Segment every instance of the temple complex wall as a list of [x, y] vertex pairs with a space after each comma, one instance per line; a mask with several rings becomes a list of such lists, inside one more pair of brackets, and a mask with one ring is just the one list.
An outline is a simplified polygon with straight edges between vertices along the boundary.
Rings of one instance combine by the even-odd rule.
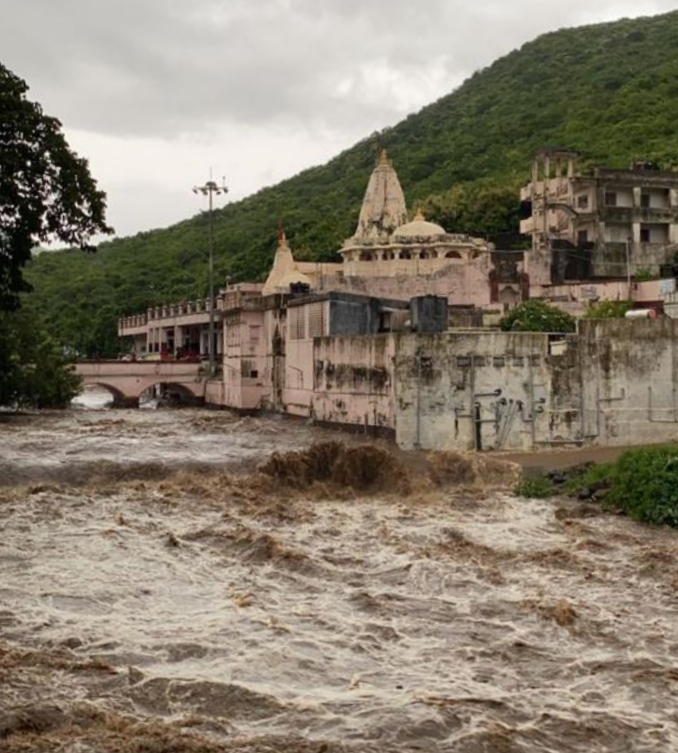
[[445, 296], [452, 305], [487, 307], [492, 305], [489, 275], [489, 258], [460, 265], [447, 263], [434, 274], [403, 274], [383, 276], [366, 275], [362, 276], [341, 276], [325, 277], [323, 289], [357, 293], [382, 298], [391, 298], [399, 300], [406, 300], [423, 295]]

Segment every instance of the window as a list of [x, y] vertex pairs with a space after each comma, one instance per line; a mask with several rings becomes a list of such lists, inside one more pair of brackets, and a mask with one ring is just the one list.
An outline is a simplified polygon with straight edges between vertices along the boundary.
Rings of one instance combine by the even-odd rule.
[[643, 208], [649, 208], [650, 206], [650, 194], [646, 192], [642, 192], [640, 198], [640, 206]]
[[324, 308], [324, 304], [321, 302], [311, 304], [306, 307], [308, 312], [308, 337], [310, 338], [321, 337], [325, 335]]
[[258, 370], [251, 370], [250, 373], [250, 378], [258, 378]]
[[588, 242], [588, 229], [581, 229], [583, 230], [578, 230], [577, 235], [577, 244], [582, 245]]
[[301, 307], [295, 307], [288, 310], [288, 316], [289, 336], [290, 340], [299, 340], [305, 338], [305, 329], [306, 331], [304, 312]]
[[577, 207], [581, 209], [587, 209], [589, 205], [589, 196], [587, 195], [580, 195], [577, 199]]
[[640, 233], [640, 242], [643, 243], [650, 243], [650, 229], [648, 228], [641, 228]]
[[613, 207], [617, 205], [617, 196], [616, 192], [605, 192], [605, 205], [608, 206]]

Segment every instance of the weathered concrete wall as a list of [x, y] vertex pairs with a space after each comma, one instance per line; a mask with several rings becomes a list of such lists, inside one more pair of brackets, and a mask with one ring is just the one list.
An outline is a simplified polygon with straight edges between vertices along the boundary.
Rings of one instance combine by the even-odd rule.
[[312, 416], [320, 422], [349, 425], [369, 433], [392, 434], [394, 427], [394, 372], [395, 336], [390, 333], [374, 336], [342, 337], [329, 337], [316, 339], [314, 343], [314, 375]]
[[545, 408], [550, 393], [549, 340], [547, 335], [528, 333], [491, 332], [451, 332], [435, 335], [404, 335], [399, 337], [396, 350], [396, 380], [395, 423], [398, 444], [405, 448], [480, 450], [523, 449], [534, 445], [539, 436], [547, 434], [543, 427]]
[[586, 436], [589, 441], [598, 444], [621, 445], [666, 441], [678, 438], [678, 405], [676, 393], [676, 381], [678, 377], [678, 349], [676, 345], [678, 334], [678, 322], [667, 317], [655, 320], [611, 320], [581, 323], [579, 338]]
[[470, 262], [444, 264], [441, 268], [429, 274], [421, 272], [397, 274], [393, 276], [329, 276], [323, 280], [323, 289], [347, 292], [406, 301], [418, 296], [433, 295], [446, 297], [450, 304], [483, 307], [491, 306], [489, 275], [492, 268], [490, 254], [483, 254]]
[[253, 410], [259, 406], [266, 391], [264, 376], [267, 363], [267, 348], [268, 342], [265, 337], [264, 311], [255, 309], [242, 309], [235, 313], [226, 314], [224, 321], [223, 344], [223, 378], [222, 405], [240, 410]]
[[678, 376], [678, 321], [664, 318], [655, 320], [610, 320], [581, 322], [579, 334], [559, 340], [541, 334], [486, 332], [450, 333], [432, 336], [400, 336], [396, 348], [395, 426], [398, 445], [407, 448], [441, 449], [526, 450], [570, 444], [626, 445], [678, 439], [678, 396], [675, 389]]

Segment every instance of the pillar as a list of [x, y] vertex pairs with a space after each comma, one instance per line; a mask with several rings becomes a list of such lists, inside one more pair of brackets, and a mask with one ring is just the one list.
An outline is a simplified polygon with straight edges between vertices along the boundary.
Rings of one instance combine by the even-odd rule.
[[175, 325], [174, 330], [174, 344], [175, 354], [184, 347], [184, 328], [181, 326]]

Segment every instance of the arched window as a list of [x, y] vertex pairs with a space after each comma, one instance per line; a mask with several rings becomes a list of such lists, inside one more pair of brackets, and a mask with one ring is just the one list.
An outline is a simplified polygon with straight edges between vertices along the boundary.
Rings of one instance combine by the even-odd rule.
[[363, 251], [360, 253], [359, 260], [362, 261], [372, 261], [373, 257], [372, 258], [372, 253], [369, 251]]
[[410, 260], [412, 258], [409, 250], [402, 250], [400, 253], [400, 259]]
[[449, 251], [445, 254], [445, 258], [452, 259], [461, 259], [462, 257], [460, 253], [455, 251]]

